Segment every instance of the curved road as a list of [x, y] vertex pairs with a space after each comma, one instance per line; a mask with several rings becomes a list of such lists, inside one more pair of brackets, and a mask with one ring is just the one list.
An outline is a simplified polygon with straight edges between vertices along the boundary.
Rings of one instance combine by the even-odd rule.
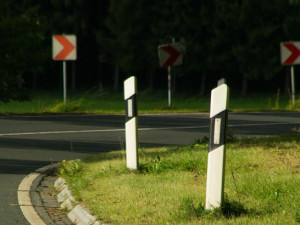
[[[0, 210], [0, 225], [4, 224], [17, 225], [28, 225], [28, 223], [22, 214], [20, 208], [17, 204], [17, 189], [19, 184], [24, 177], [36, 169], [49, 164], [66, 159], [82, 158], [95, 153], [116, 150], [124, 148], [124, 125], [125, 117], [122, 115], [75, 115], [71, 116], [33, 116], [11, 117], [0, 117], [0, 197], [1, 201]], [[204, 136], [208, 136], [209, 130], [209, 123], [208, 114], [171, 114], [167, 115], [139, 115], [139, 143], [141, 147], [172, 145], [186, 145], [193, 144], [195, 140]], [[272, 135], [290, 132], [292, 128], [300, 128], [300, 113], [296, 112], [271, 112], [269, 113], [230, 113], [229, 118], [229, 126], [232, 132], [235, 136], [242, 135]]]

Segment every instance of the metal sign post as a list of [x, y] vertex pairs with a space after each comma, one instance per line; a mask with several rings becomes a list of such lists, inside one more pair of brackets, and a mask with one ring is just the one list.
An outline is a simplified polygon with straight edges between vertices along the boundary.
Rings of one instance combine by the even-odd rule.
[[124, 98], [126, 102], [126, 119], [125, 128], [126, 150], [126, 158], [127, 168], [130, 169], [134, 170], [138, 169], [138, 131], [137, 126], [138, 122], [137, 111], [137, 102], [136, 97], [137, 87], [136, 78], [133, 76], [124, 81]]
[[226, 84], [222, 84], [216, 88], [212, 90], [211, 95], [210, 118], [210, 131], [209, 150], [208, 155], [207, 174], [206, 197], [206, 210], [212, 210], [221, 206], [223, 200], [224, 190], [225, 159], [226, 154], [225, 150], [225, 146], [227, 123], [227, 109], [229, 94], [229, 89]]
[[294, 70], [294, 66], [291, 66], [290, 71], [291, 69], [291, 85], [292, 99], [292, 103], [294, 106], [295, 102], [295, 83]]
[[64, 104], [66, 104], [67, 98], [67, 80], [66, 76], [67, 78], [66, 71], [66, 62], [64, 59], [63, 64], [63, 86], [64, 100]]
[[171, 94], [171, 66], [169, 66], [168, 69], [168, 106], [170, 109], [172, 105]]

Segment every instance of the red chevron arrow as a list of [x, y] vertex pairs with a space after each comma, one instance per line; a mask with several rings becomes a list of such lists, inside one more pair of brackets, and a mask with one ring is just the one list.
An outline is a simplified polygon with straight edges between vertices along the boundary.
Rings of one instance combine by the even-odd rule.
[[65, 36], [61, 35], [57, 35], [53, 37], [63, 46], [63, 49], [53, 58], [56, 60], [65, 60], [68, 56], [75, 48], [75, 47]]
[[282, 63], [285, 64], [293, 64], [297, 59], [300, 55], [300, 50], [292, 43], [283, 43], [283, 44], [291, 53], [291, 55]]
[[161, 49], [162, 49], [167, 53], [169, 54], [169, 57], [162, 66], [163, 67], [167, 67], [172, 66], [177, 59], [180, 55], [180, 52], [174, 48], [170, 45], [165, 45], [167, 46], [162, 46]]

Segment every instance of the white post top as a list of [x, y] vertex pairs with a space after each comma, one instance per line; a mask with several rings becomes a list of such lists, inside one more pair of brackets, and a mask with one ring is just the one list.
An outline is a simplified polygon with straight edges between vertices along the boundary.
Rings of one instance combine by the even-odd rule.
[[227, 109], [228, 99], [228, 86], [225, 84], [223, 84], [215, 88], [211, 91], [211, 102], [210, 113], [210, 117], [212, 117], [223, 111]]
[[132, 76], [130, 77], [124, 81], [124, 98], [125, 100], [129, 98], [133, 95], [136, 94], [137, 90], [136, 85], [136, 77]]

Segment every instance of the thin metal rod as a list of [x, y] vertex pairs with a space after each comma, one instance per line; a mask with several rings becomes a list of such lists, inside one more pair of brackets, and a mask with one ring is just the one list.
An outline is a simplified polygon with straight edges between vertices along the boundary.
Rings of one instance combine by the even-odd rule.
[[[171, 78], [172, 80], [171, 73], [171, 66], [169, 66], [168, 69], [168, 107], [171, 108], [172, 106], [172, 98], [171, 94], [172, 90], [171, 84], [172, 84]], [[172, 37], [172, 43], [175, 43], [175, 39], [176, 38]]]
[[292, 103], [294, 106], [295, 102], [295, 83], [294, 70], [294, 66], [291, 66], [291, 84], [292, 98]]
[[67, 98], [67, 82], [66, 75], [67, 77], [66, 72], [66, 62], [64, 59], [63, 64], [63, 84], [64, 100], [64, 104], [66, 104]]
[[168, 70], [168, 106], [170, 109], [172, 105], [171, 96], [171, 68], [169, 65]]

